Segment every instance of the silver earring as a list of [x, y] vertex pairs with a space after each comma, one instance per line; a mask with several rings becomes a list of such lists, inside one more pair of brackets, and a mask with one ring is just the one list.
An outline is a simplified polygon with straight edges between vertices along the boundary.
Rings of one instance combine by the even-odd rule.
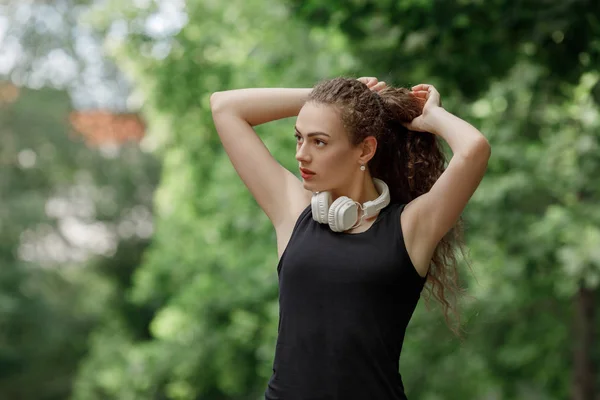
[[361, 165], [360, 168], [361, 171], [365, 171], [366, 168], [365, 165]]

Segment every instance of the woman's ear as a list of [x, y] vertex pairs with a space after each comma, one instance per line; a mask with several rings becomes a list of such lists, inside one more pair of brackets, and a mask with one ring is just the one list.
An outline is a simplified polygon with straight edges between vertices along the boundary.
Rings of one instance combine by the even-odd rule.
[[377, 147], [377, 139], [373, 136], [367, 136], [363, 141], [361, 145], [361, 153], [359, 157], [361, 162], [365, 164], [371, 160], [375, 154]]

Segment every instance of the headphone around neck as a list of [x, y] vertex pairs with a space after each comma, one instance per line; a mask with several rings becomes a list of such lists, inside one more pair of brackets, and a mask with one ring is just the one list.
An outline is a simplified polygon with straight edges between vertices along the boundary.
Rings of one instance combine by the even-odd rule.
[[[379, 179], [373, 177], [373, 182], [380, 195], [377, 199], [366, 202], [362, 205], [346, 196], [341, 196], [332, 203], [332, 198], [331, 193], [327, 191], [314, 193], [311, 200], [311, 206], [313, 219], [322, 224], [327, 223], [332, 231], [337, 232], [342, 232], [360, 225], [363, 219], [371, 217], [390, 203], [390, 198], [389, 189], [386, 183]], [[359, 207], [364, 211], [360, 221], [358, 219], [358, 211]]]

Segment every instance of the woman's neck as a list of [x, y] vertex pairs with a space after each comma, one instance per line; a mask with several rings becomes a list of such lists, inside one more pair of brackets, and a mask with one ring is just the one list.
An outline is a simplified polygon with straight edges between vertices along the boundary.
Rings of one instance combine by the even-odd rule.
[[346, 196], [355, 201], [361, 204], [377, 199], [380, 195], [377, 190], [371, 176], [367, 173], [362, 173], [359, 177], [344, 188], [331, 190], [332, 201], [342, 196]]

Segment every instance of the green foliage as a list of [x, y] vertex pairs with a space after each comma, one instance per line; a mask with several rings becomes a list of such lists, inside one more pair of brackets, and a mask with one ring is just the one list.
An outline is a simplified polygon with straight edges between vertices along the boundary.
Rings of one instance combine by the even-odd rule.
[[316, 25], [338, 27], [352, 42], [352, 51], [362, 60], [361, 67], [372, 71], [377, 75], [406, 85], [423, 82], [435, 82], [443, 93], [458, 92], [472, 99], [487, 90], [490, 81], [505, 78], [514, 65], [523, 62], [533, 62], [541, 67], [541, 72], [550, 86], [560, 82], [577, 84], [583, 73], [596, 70], [600, 62], [600, 6], [597, 2], [528, 0], [518, 2], [497, 0], [490, 1], [474, 0], [449, 1], [419, 0], [390, 1], [386, 0], [352, 1], [336, 0], [288, 0], [296, 15]]
[[[157, 169], [156, 160], [131, 145], [121, 149], [124, 159], [107, 159], [97, 151], [89, 148], [72, 132], [68, 123], [70, 100], [65, 92], [47, 89], [36, 91], [21, 89], [17, 102], [0, 107], [0, 163], [2, 167], [0, 178], [0, 320], [0, 398], [55, 400], [69, 398], [78, 366], [88, 349], [88, 335], [101, 324], [106, 315], [126, 315], [131, 331], [142, 331], [149, 320], [136, 319], [145, 309], [133, 309], [129, 302], [119, 300], [149, 238], [136, 235], [127, 238], [118, 236], [118, 224], [127, 223], [133, 212], [149, 207]], [[103, 239], [116, 241], [113, 255], [110, 246], [103, 246]], [[95, 229], [101, 237], [90, 239], [89, 229]], [[74, 227], [80, 234], [73, 234]]]
[[[519, 85], [494, 84], [489, 93], [473, 106], [473, 114], [479, 114], [480, 122], [494, 144], [494, 156], [487, 176], [473, 202], [469, 215], [474, 226], [471, 243], [478, 259], [486, 260], [485, 269], [478, 274], [481, 280], [474, 292], [493, 313], [484, 317], [480, 338], [486, 338], [479, 345], [481, 349], [492, 348], [498, 349], [489, 359], [496, 375], [514, 377], [513, 383], [503, 385], [510, 397], [521, 387], [532, 386], [546, 390], [547, 396], [568, 397], [571, 376], [563, 371], [564, 365], [571, 365], [573, 334], [573, 301], [580, 285], [597, 289], [600, 263], [594, 238], [600, 233], [600, 214], [594, 205], [599, 197], [600, 182], [592, 170], [600, 171], [600, 158], [595, 150], [600, 142], [598, 108], [592, 97], [592, 89], [598, 80], [598, 73], [583, 75], [578, 85], [563, 86], [563, 98], [551, 101], [548, 93], [536, 88], [544, 78], [539, 69], [528, 65], [519, 65], [513, 69], [511, 81], [519, 80]], [[494, 102], [501, 102], [506, 107], [493, 107]]]
[[[34, 170], [12, 167], [0, 176], [0, 260], [0, 319], [8, 328], [0, 339], [0, 398], [33, 398], [41, 386], [48, 399], [65, 398], [77, 363], [81, 359], [73, 390], [73, 399], [260, 399], [271, 371], [278, 316], [275, 235], [269, 223], [235, 173], [215, 133], [207, 101], [213, 91], [256, 86], [307, 87], [324, 78], [340, 75], [372, 75], [403, 85], [430, 81], [440, 88], [445, 108], [479, 127], [493, 146], [488, 172], [465, 213], [474, 274], [464, 273], [470, 296], [462, 303], [467, 337], [462, 343], [452, 337], [437, 309], [429, 313], [421, 303], [408, 330], [400, 367], [410, 399], [563, 399], [571, 395], [574, 346], [578, 336], [573, 323], [577, 290], [585, 286], [596, 291], [600, 282], [600, 213], [598, 208], [600, 155], [598, 6], [591, 2], [493, 1], [296, 1], [236, 0], [228, 2], [189, 0], [183, 10], [187, 20], [183, 29], [151, 34], [143, 26], [156, 15], [160, 4], [105, 2], [84, 18], [107, 37], [105, 46], [133, 83], [149, 128], [145, 142], [161, 160], [160, 186], [153, 192], [158, 166], [130, 147], [113, 163], [66, 139], [63, 120], [69, 106], [44, 91], [0, 115], [3, 125], [18, 134], [2, 132], [0, 159], [13, 159], [24, 148], [34, 149], [39, 164]], [[22, 233], [41, 225], [50, 232], [57, 222], [43, 210], [48, 199], [76, 184], [111, 190], [92, 190], [97, 220], [118, 224], [142, 205], [155, 214], [153, 238], [121, 238], [113, 254], [96, 258], [84, 268], [40, 269], [14, 255]], [[292, 121], [282, 121], [258, 127], [260, 136], [281, 164], [294, 170]], [[126, 23], [129, 35], [119, 42], [106, 33], [115, 22]], [[597, 364], [600, 360], [600, 347], [590, 350]], [[62, 368], [53, 368], [60, 354]]]
[[[438, 314], [426, 313], [420, 306], [409, 329], [401, 366], [409, 396], [422, 399], [479, 398], [567, 398], [571, 377], [564, 368], [571, 364], [573, 297], [581, 282], [597, 287], [598, 261], [594, 245], [600, 223], [592, 204], [598, 197], [598, 182], [592, 172], [599, 170], [597, 105], [593, 101], [598, 79], [593, 67], [598, 51], [590, 34], [597, 30], [592, 14], [575, 3], [545, 10], [544, 19], [529, 12], [535, 3], [520, 4], [521, 9], [508, 11], [503, 2], [430, 2], [368, 3], [304, 2], [289, 10], [280, 4], [255, 1], [221, 4], [200, 1], [188, 2], [188, 24], [177, 34], [159, 39], [171, 48], [165, 59], [148, 56], [158, 41], [139, 33], [113, 49], [114, 54], [144, 94], [151, 135], [164, 162], [163, 177], [155, 199], [158, 219], [154, 242], [136, 276], [132, 294], [137, 304], [163, 304], [151, 324], [152, 340], [140, 342], [121, 337], [120, 351], [126, 352], [117, 361], [104, 357], [103, 349], [114, 341], [109, 330], [86, 363], [91, 372], [80, 376], [77, 398], [105, 398], [236, 399], [259, 398], [269, 377], [277, 325], [275, 237], [267, 221], [236, 176], [214, 132], [207, 101], [213, 91], [252, 86], [309, 86], [321, 78], [342, 74], [375, 75], [403, 82], [439, 81], [446, 107], [479, 127], [492, 142], [493, 154], [487, 176], [466, 212], [469, 245], [475, 267], [475, 277], [466, 279], [473, 297], [463, 303], [469, 336], [463, 344], [453, 340]], [[293, 167], [291, 139], [284, 133], [291, 125], [286, 121], [261, 127], [258, 132], [283, 166]], [[113, 6], [94, 15], [99, 27], [129, 13], [127, 6]], [[144, 371], [130, 380], [103, 381], [99, 375], [128, 376], [131, 370]], [[139, 18], [153, 14], [148, 9]]]

